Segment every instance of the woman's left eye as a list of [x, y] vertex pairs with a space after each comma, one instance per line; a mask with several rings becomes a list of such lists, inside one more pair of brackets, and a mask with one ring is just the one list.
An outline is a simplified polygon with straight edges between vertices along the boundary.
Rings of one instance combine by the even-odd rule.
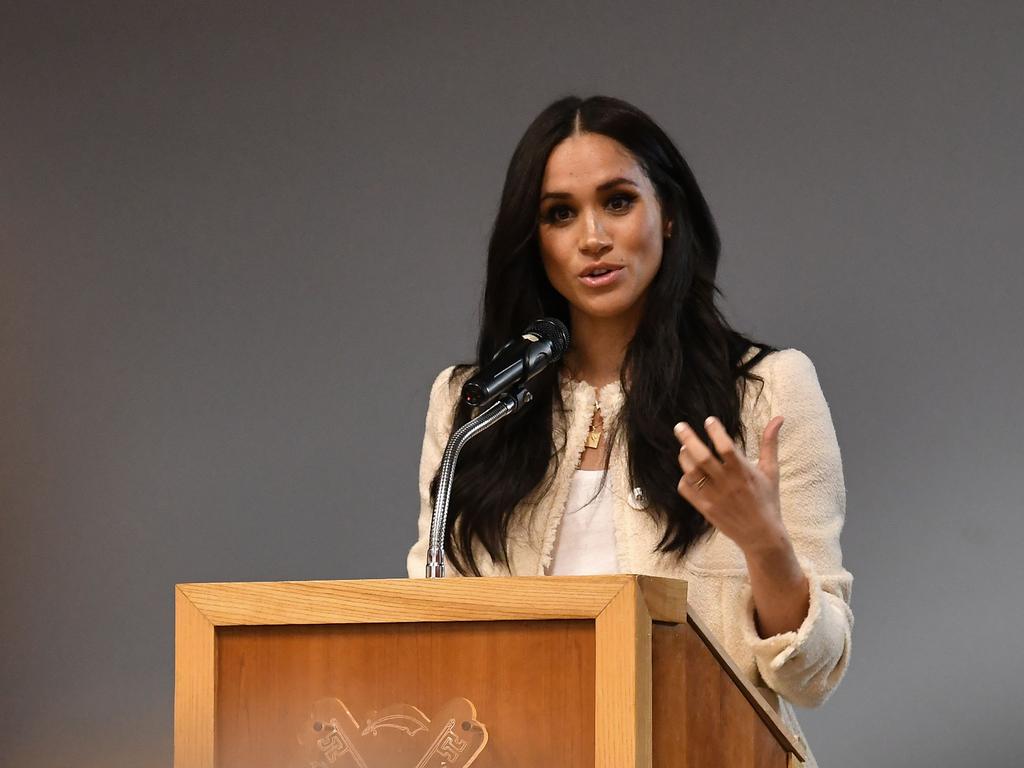
[[609, 198], [606, 204], [609, 209], [615, 212], [623, 212], [628, 211], [631, 207], [636, 197], [624, 193], [620, 193]]

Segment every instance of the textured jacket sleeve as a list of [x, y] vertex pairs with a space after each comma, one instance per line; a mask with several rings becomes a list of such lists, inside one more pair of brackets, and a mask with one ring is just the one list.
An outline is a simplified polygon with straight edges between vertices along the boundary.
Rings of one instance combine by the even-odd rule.
[[765, 377], [768, 412], [762, 425], [777, 414], [785, 417], [779, 441], [780, 489], [782, 516], [810, 585], [809, 613], [799, 629], [763, 639], [758, 633], [749, 583], [742, 591], [738, 607], [741, 632], [752, 651], [759, 672], [766, 685], [797, 706], [816, 706], [822, 703], [838, 685], [848, 665], [853, 617], [849, 605], [852, 577], [843, 567], [839, 538], [845, 515], [845, 489], [839, 448], [830, 413], [810, 359], [798, 350], [785, 350], [768, 356]]
[[[432, 507], [431, 507], [429, 486], [441, 460], [450, 429], [457, 393], [453, 391], [455, 385], [451, 382], [452, 366], [442, 371], [436, 378], [431, 389], [426, 419], [419, 471], [419, 493], [420, 501], [418, 523], [418, 536], [407, 557], [407, 567], [409, 578], [424, 578]], [[452, 573], [455, 569], [449, 568], [447, 572]]]

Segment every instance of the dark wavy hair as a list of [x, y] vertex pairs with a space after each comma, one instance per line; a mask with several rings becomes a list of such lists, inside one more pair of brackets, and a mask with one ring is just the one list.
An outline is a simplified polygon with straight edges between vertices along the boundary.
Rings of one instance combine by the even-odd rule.
[[[641, 487], [650, 501], [649, 513], [658, 517], [665, 531], [658, 549], [681, 555], [710, 528], [705, 520], [675, 489], [680, 476], [673, 425], [685, 419], [709, 443], [702, 424], [708, 415], [717, 415], [732, 436], [740, 436], [740, 400], [749, 380], [763, 381], [749, 370], [774, 348], [752, 341], [731, 328], [715, 305], [720, 240], [714, 220], [686, 160], [661, 128], [643, 112], [622, 100], [597, 96], [585, 99], [567, 97], [550, 104], [528, 127], [511, 157], [490, 241], [476, 363], [457, 367], [452, 376], [459, 379], [490, 360], [502, 345], [539, 317], [556, 317], [572, 328], [567, 302], [548, 282], [539, 251], [540, 193], [548, 157], [557, 145], [574, 133], [597, 133], [611, 138], [630, 151], [651, 181], [674, 236], [665, 240], [661, 265], [647, 293], [642, 318], [627, 350], [620, 378], [626, 400], [612, 441], [626, 436], [632, 487]], [[578, 457], [564, 457], [564, 430], [555, 430], [555, 418], [564, 418], [558, 374], [554, 366], [530, 382], [534, 404], [471, 441], [461, 453], [449, 507], [446, 553], [450, 562], [463, 574], [480, 575], [473, 544], [477, 541], [495, 563], [508, 564], [507, 537], [519, 503], [546, 493], [561, 461]], [[461, 401], [452, 415], [453, 429], [472, 418], [472, 409]], [[756, 355], [742, 363], [750, 347], [758, 347]], [[430, 496], [435, 499], [438, 479], [435, 473]]]

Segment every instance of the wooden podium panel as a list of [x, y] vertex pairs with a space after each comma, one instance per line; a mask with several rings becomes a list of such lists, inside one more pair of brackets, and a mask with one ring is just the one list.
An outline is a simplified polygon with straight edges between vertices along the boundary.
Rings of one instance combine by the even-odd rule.
[[[734, 768], [738, 766], [752, 766], [758, 768], [786, 768], [791, 765], [787, 751], [778, 748], [778, 737], [786, 738], [779, 722], [765, 722], [752, 707], [745, 690], [719, 661], [690, 621], [676, 625], [655, 624], [653, 628], [653, 663], [657, 674], [673, 684], [654, 687], [653, 695], [653, 765], [659, 768]], [[771, 713], [766, 712], [767, 720], [772, 721]]]
[[[686, 582], [631, 575], [607, 576], [197, 584], [176, 587], [175, 698], [175, 768], [286, 768], [301, 756], [300, 768], [459, 768], [525, 768], [532, 765], [565, 768], [781, 768], [799, 765], [802, 747], [686, 607]], [[427, 752], [418, 741], [397, 760], [379, 756], [394, 754], [379, 733], [395, 726], [397, 716], [416, 724]], [[455, 745], [477, 744], [450, 758], [444, 739]], [[346, 744], [367, 747], [365, 755], [333, 745], [347, 739]], [[444, 718], [430, 720], [439, 707]]]
[[218, 768], [257, 768], [261, 766], [286, 766], [295, 758], [299, 729], [305, 726], [314, 701], [328, 696], [341, 699], [361, 723], [373, 712], [398, 703], [412, 704], [430, 717], [443, 703], [457, 696], [482, 705], [480, 715], [491, 738], [472, 768], [549, 765], [565, 768], [592, 768], [594, 764], [594, 688], [595, 666], [594, 621], [579, 620], [341, 625], [221, 628], [217, 632], [216, 752]]

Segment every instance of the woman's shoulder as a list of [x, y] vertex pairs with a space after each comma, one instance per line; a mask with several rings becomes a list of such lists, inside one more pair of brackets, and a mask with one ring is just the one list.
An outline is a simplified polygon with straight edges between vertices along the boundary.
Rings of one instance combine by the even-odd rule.
[[763, 351], [759, 348], [752, 348], [744, 357], [744, 361], [753, 361], [747, 372], [752, 379], [744, 378], [743, 387], [745, 407], [759, 412], [762, 407], [768, 407], [760, 414], [764, 417], [773, 412], [799, 410], [809, 407], [816, 408], [826, 407], [815, 367], [809, 356], [801, 350], [790, 348]]
[[799, 349], [788, 348], [774, 351], [767, 355], [751, 369], [752, 373], [764, 381], [763, 392], [768, 414], [785, 414], [789, 420], [808, 418], [813, 421], [830, 420], [830, 410], [823, 393], [815, 366], [808, 355]]
[[439, 397], [445, 397], [451, 386], [452, 375], [458, 366], [456, 365], [449, 365], [440, 371], [435, 377], [430, 389], [430, 400], [432, 402]]
[[443, 440], [450, 429], [464, 381], [472, 372], [472, 366], [450, 365], [442, 370], [435, 377], [431, 386], [426, 417], [426, 434], [435, 440]]
[[[815, 367], [808, 355], [802, 351], [794, 348], [785, 348], [776, 350], [766, 350], [750, 369], [751, 372], [763, 378], [770, 378], [774, 381], [782, 383], [793, 382], [798, 382], [817, 379]], [[744, 360], [754, 359], [761, 352], [760, 348], [752, 347], [745, 356]]]
[[450, 414], [458, 402], [463, 384], [471, 376], [475, 369], [472, 365], [461, 364], [453, 364], [443, 369], [436, 375], [431, 386], [429, 400], [429, 410]]

